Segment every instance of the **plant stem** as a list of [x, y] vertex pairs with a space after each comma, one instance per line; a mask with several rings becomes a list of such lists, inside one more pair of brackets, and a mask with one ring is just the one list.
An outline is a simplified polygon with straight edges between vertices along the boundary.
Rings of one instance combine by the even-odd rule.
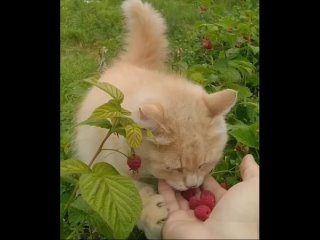
[[103, 140], [95, 154], [92, 159], [88, 165], [90, 168], [91, 166], [92, 165], [94, 161], [97, 157], [101, 151], [103, 146], [106, 141], [110, 136], [112, 133], [111, 129], [110, 129], [107, 134], [105, 138]]
[[94, 161], [95, 160], [102, 150], [102, 148], [107, 139], [108, 139], [113, 132], [114, 128], [115, 130], [119, 122], [119, 119], [116, 118], [112, 127], [108, 132], [105, 138], [104, 138], [97, 151], [88, 165], [90, 168]]
[[115, 149], [112, 149], [104, 148], [101, 150], [108, 150], [117, 152], [123, 155], [127, 158], [128, 158], [130, 157], [120, 151]]

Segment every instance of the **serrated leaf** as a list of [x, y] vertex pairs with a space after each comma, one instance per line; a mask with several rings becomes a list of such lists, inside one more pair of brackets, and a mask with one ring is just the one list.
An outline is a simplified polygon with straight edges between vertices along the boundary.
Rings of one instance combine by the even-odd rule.
[[131, 180], [127, 177], [119, 175], [112, 175], [103, 177], [94, 173], [89, 174], [85, 174], [81, 176], [79, 181], [80, 191], [84, 200], [88, 203], [90, 207], [98, 213], [112, 231], [114, 239], [123, 239], [127, 238], [138, 220], [142, 207], [142, 203], [138, 192]]
[[239, 100], [250, 97], [251, 95], [252, 97], [252, 94], [249, 88], [245, 86], [239, 85], [240, 84], [226, 82], [225, 84], [224, 82], [224, 87], [233, 89], [237, 91], [238, 93], [238, 98]]
[[119, 173], [113, 166], [109, 164], [104, 162], [100, 162], [100, 163], [95, 164], [92, 169], [93, 173], [94, 173], [101, 176], [115, 175], [119, 175]]
[[100, 234], [101, 234], [109, 239], [113, 239], [112, 232], [110, 228], [109, 228], [107, 224], [100, 216], [97, 212], [96, 213], [80, 195], [70, 206], [75, 209], [76, 209], [84, 214], [86, 214], [86, 218], [90, 224], [94, 226], [98, 232]]
[[251, 63], [247, 61], [240, 60], [234, 59], [235, 60], [230, 60], [228, 63], [228, 65], [237, 69], [243, 73], [249, 74], [251, 75], [255, 69], [254, 65]]
[[224, 81], [229, 82], [236, 82], [240, 80], [241, 79], [241, 75], [240, 74], [236, 69], [232, 68], [228, 67], [230, 68], [226, 68], [225, 71], [222, 72], [220, 76]]
[[128, 118], [121, 118], [120, 120], [120, 124], [123, 128], [124, 127], [128, 125], [134, 124], [134, 121], [132, 119]]
[[96, 108], [88, 119], [81, 123], [79, 124], [84, 124], [93, 123], [88, 125], [97, 125], [100, 127], [104, 127], [110, 129], [113, 125], [106, 119], [111, 118], [122, 118], [120, 117], [128, 118], [126, 117], [130, 114], [126, 111], [122, 111], [120, 104], [117, 101], [113, 100], [109, 100], [108, 102]]
[[106, 119], [96, 118], [96, 117], [91, 115], [91, 117], [85, 121], [81, 122], [81, 125], [88, 125], [102, 128], [109, 129], [113, 126], [112, 125], [110, 121]]
[[254, 148], [259, 149], [259, 144], [258, 139], [256, 134], [250, 126], [244, 124], [242, 125], [232, 125], [229, 134], [234, 137], [237, 141], [246, 145]]
[[231, 48], [227, 50], [226, 53], [227, 58], [231, 59], [232, 58], [236, 57], [240, 52], [240, 49], [238, 48]]
[[109, 83], [105, 82], [97, 82], [90, 80], [85, 80], [85, 82], [87, 82], [99, 88], [107, 93], [115, 100], [120, 103], [122, 103], [124, 98], [124, 96], [122, 92], [116, 87]]
[[125, 128], [126, 134], [126, 138], [128, 143], [131, 148], [137, 148], [141, 145], [142, 139], [142, 133], [140, 127], [136, 124], [130, 124], [132, 125], [127, 125]]
[[131, 112], [123, 108], [121, 108], [121, 112], [125, 115], [129, 115], [127, 116], [131, 115]]
[[91, 171], [91, 169], [83, 162], [79, 160], [69, 159], [71, 160], [64, 160], [60, 162], [60, 175], [63, 176], [67, 175], [76, 174], [90, 173]]

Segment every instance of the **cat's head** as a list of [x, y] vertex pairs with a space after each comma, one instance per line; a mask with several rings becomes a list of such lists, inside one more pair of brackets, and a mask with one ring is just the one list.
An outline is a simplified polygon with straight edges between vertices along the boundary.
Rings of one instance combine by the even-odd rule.
[[170, 106], [154, 102], [145, 104], [139, 109], [141, 121], [151, 128], [154, 136], [145, 138], [140, 149], [140, 153], [144, 159], [144, 163], [151, 174], [160, 179], [164, 179], [170, 185], [174, 188], [181, 191], [194, 187], [199, 187], [202, 183], [204, 178], [216, 165], [221, 157], [228, 138], [226, 126], [224, 118], [236, 101], [237, 93], [233, 90], [226, 89], [212, 94], [202, 92], [191, 99], [183, 101], [179, 99]]

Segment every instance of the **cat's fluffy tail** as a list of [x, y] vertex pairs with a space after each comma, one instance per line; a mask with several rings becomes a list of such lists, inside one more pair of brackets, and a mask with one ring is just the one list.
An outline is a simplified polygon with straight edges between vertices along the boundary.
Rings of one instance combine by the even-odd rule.
[[126, 51], [122, 54], [121, 58], [122, 60], [138, 66], [154, 69], [160, 69], [164, 67], [165, 62], [167, 59], [167, 52], [168, 42], [165, 34], [166, 30], [166, 25], [164, 20], [160, 14], [148, 3], [142, 3], [141, 0], [127, 0], [122, 3], [122, 8], [126, 17], [128, 30]]

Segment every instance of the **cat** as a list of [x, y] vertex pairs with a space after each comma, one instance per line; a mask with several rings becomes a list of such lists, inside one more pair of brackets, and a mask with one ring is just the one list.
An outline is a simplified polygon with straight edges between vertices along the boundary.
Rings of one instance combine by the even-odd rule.
[[[101, 76], [99, 81], [108, 82], [120, 89], [124, 94], [123, 107], [132, 113], [131, 117], [141, 126], [152, 130], [154, 137], [148, 138], [145, 133], [141, 147], [135, 151], [142, 159], [142, 165], [136, 178], [133, 179], [139, 191], [143, 204], [143, 208], [138, 226], [145, 234], [148, 239], [160, 239], [162, 227], [168, 215], [163, 197], [157, 193], [156, 188], [150, 183], [137, 179], [138, 177], [151, 176], [158, 179], [165, 179], [167, 183], [175, 189], [181, 191], [201, 186], [205, 176], [211, 172], [219, 161], [221, 157], [228, 138], [225, 120], [225, 116], [235, 104], [237, 97], [237, 92], [231, 89], [222, 90], [209, 95], [202, 87], [183, 77], [170, 72], [165, 68], [168, 55], [168, 41], [166, 37], [166, 23], [160, 14], [148, 3], [137, 0], [125, 0], [122, 5], [122, 9], [126, 18], [127, 27], [126, 48]], [[88, 163], [95, 153], [106, 134], [108, 130], [84, 125], [77, 128], [76, 139], [76, 152], [79, 158]], [[77, 115], [77, 122], [81, 122], [87, 119], [95, 108], [105, 103], [110, 99], [106, 93], [93, 86], [89, 91], [82, 102]], [[102, 151], [95, 162], [105, 161], [113, 165], [122, 175], [130, 175], [128, 169], [126, 158], [117, 152], [107, 151]], [[112, 135], [105, 144], [104, 148], [112, 148], [129, 154], [130, 150], [124, 138], [120, 136]]]

